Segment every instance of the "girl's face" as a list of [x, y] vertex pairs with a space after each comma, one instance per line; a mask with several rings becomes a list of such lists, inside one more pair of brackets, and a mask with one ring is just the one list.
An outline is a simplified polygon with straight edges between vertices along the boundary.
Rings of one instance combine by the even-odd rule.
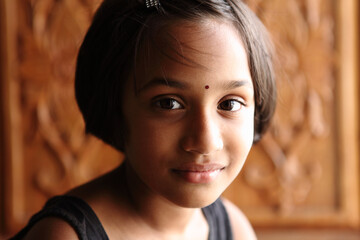
[[123, 103], [123, 109], [129, 132], [125, 148], [126, 162], [130, 168], [131, 186], [145, 194], [164, 198], [177, 205], [185, 207], [203, 207], [215, 201], [234, 179], [242, 168], [253, 142], [254, 128], [254, 90], [247, 60], [247, 56], [238, 32], [231, 24], [211, 20], [202, 23], [186, 24], [179, 24], [170, 28], [173, 41], [170, 45], [162, 46], [166, 54], [152, 51], [146, 70], [136, 70], [136, 91], [134, 81], [128, 81]]

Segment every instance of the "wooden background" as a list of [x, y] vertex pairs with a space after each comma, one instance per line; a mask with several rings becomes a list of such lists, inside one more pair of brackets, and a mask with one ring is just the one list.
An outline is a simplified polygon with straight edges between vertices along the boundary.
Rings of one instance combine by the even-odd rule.
[[[359, 8], [357, 0], [332, 1], [328, 0], [246, 0], [250, 6], [264, 22], [271, 34], [276, 48], [279, 97], [277, 112], [270, 131], [259, 144], [255, 146], [241, 174], [224, 194], [238, 205], [247, 215], [255, 227], [260, 239], [360, 239], [360, 207], [359, 192], [360, 188], [359, 145], [359, 97], [358, 58]], [[32, 214], [40, 209], [46, 200], [111, 169], [121, 161], [122, 155], [93, 137], [84, 135], [84, 126], [74, 98], [73, 82], [76, 54], [99, 0], [0, 0], [0, 168], [0, 235], [12, 234], [24, 225]]]

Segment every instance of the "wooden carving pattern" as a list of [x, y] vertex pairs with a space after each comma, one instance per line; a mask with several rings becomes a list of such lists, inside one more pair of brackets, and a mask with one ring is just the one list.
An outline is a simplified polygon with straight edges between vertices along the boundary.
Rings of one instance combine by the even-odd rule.
[[121, 156], [109, 147], [104, 146], [100, 141], [92, 137], [84, 135], [84, 124], [76, 104], [74, 94], [74, 74], [77, 51], [99, 1], [93, 0], [34, 0], [24, 1], [18, 1], [20, 18], [19, 23], [19, 57], [22, 107], [24, 130], [25, 162], [29, 183], [34, 182], [34, 191], [45, 197], [60, 193], [93, 177], [102, 173], [120, 162]]
[[[270, 133], [265, 136], [249, 159], [243, 174], [245, 182], [257, 190], [267, 204], [274, 206], [282, 214], [290, 214], [301, 204], [315, 205], [319, 204], [318, 200], [308, 199], [310, 195], [317, 197], [314, 193], [324, 186], [329, 197], [335, 202], [335, 186], [331, 184], [332, 179], [328, 175], [336, 165], [334, 157], [336, 153], [334, 146], [334, 118], [335, 112], [334, 91], [335, 81], [333, 77], [335, 52], [334, 47], [334, 19], [332, 6], [327, 1], [321, 0], [289, 0], [285, 1], [279, 0], [247, 1], [265, 23], [271, 33], [274, 43], [277, 60], [277, 77], [279, 93], [277, 112]], [[324, 201], [320, 204], [332, 206], [336, 203]], [[321, 183], [321, 179], [327, 179], [327, 184]], [[256, 159], [260, 157], [268, 160], [261, 161]], [[331, 166], [324, 169], [326, 165]]]
[[[334, 207], [336, 200], [336, 189], [333, 185], [336, 164], [335, 137], [333, 131], [335, 127], [334, 78], [334, 41], [333, 36], [334, 20], [332, 4], [324, 0], [248, 0], [250, 7], [254, 9], [269, 29], [273, 38], [278, 60], [278, 76], [279, 98], [278, 108], [271, 130], [252, 152], [241, 176], [236, 180], [227, 193], [229, 197], [244, 209], [273, 207], [283, 214], [295, 212], [301, 206], [319, 206]], [[18, 0], [19, 18], [18, 48], [23, 122], [25, 163], [27, 186], [27, 195], [31, 196], [28, 203], [39, 202], [35, 207], [28, 205], [29, 213], [39, 208], [50, 195], [58, 194], [111, 168], [120, 162], [121, 156], [109, 147], [104, 145], [93, 137], [85, 136], [83, 122], [75, 102], [73, 85], [76, 54], [94, 12], [101, 0]], [[242, 197], [244, 191], [247, 198]]]

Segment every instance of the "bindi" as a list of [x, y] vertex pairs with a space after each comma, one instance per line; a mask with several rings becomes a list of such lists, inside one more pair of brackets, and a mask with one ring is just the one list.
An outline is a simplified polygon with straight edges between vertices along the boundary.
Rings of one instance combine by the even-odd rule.
[[205, 89], [209, 89], [209, 85], [205, 85]]

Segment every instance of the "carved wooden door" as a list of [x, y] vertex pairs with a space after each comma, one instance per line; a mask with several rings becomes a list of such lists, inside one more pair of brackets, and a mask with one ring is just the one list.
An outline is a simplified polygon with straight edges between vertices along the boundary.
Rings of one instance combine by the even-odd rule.
[[[357, 75], [357, 47], [356, 36], [358, 24], [356, 18], [358, 11], [357, 0], [339, 1], [317, 0], [246, 0], [250, 6], [264, 22], [272, 36], [277, 56], [277, 68], [279, 96], [277, 112], [271, 129], [261, 142], [254, 147], [242, 172], [224, 195], [236, 203], [250, 219], [261, 239], [357, 239], [360, 227], [359, 175], [359, 89]], [[73, 86], [76, 53], [100, 0], [0, 0], [0, 83], [1, 119], [0, 124], [1, 190], [1, 230], [3, 234], [13, 233], [23, 226], [34, 212], [38, 211], [49, 197], [63, 192], [109, 170], [121, 162], [122, 155], [93, 137], [84, 135], [84, 126], [75, 102]]]

